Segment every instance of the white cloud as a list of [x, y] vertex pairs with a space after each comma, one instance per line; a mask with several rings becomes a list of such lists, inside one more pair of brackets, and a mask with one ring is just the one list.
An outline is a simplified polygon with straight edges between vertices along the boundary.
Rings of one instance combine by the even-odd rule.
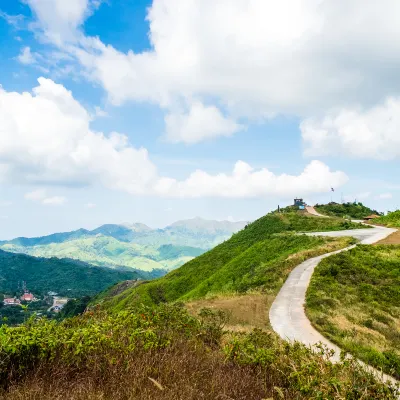
[[42, 202], [45, 205], [62, 205], [66, 203], [67, 201], [67, 199], [65, 197], [61, 196], [53, 196], [55, 197], [51, 197], [43, 199]]
[[321, 119], [307, 119], [301, 123], [302, 136], [306, 146], [306, 154], [314, 156], [333, 154], [343, 154], [358, 158], [369, 158], [383, 160], [392, 159], [400, 157], [400, 98], [390, 98], [384, 103], [366, 110], [357, 109], [353, 110], [342, 110], [331, 114]]
[[169, 178], [163, 178], [159, 180], [154, 189], [158, 195], [180, 197], [224, 197], [247, 198], [263, 196], [269, 196], [292, 197], [300, 193], [304, 196], [315, 193], [329, 192], [331, 187], [340, 187], [348, 181], [346, 174], [339, 171], [333, 172], [323, 163], [319, 161], [312, 161], [299, 176], [285, 174], [277, 175], [266, 169], [255, 170], [248, 164], [242, 161], [237, 161], [231, 174], [222, 173], [215, 175], [211, 175], [202, 170], [198, 170], [193, 173], [184, 181], [179, 181]]
[[377, 199], [386, 200], [394, 198], [392, 197], [394, 196], [390, 193], [382, 193], [377, 196]]
[[3, 18], [7, 23], [11, 25], [16, 29], [20, 29], [22, 24], [23, 24], [25, 18], [24, 16], [20, 14], [16, 15], [10, 15], [1, 10], [0, 11], [0, 18]]
[[221, 136], [230, 136], [243, 128], [233, 120], [224, 117], [218, 108], [211, 106], [205, 106], [198, 102], [194, 102], [190, 107], [189, 113], [170, 112], [165, 118], [167, 135], [168, 139], [174, 142], [196, 143], [206, 139]]
[[[311, 162], [300, 175], [277, 175], [266, 169], [255, 170], [248, 164], [242, 161], [237, 162], [231, 174], [221, 173], [213, 176], [202, 170], [195, 171], [186, 180], [180, 181], [167, 177], [162, 177], [150, 159], [147, 150], [143, 148], [136, 149], [129, 142], [127, 136], [114, 132], [108, 135], [90, 130], [90, 117], [88, 113], [63, 86], [48, 79], [40, 78], [38, 87], [33, 89], [33, 93], [24, 93], [8, 92], [0, 88], [0, 177], [3, 181], [22, 184], [75, 186], [84, 186], [96, 184], [137, 195], [155, 195], [171, 197], [253, 197], [269, 195], [292, 196], [298, 193], [308, 194], [329, 191], [331, 187], [338, 187], [348, 180], [346, 175], [339, 171], [333, 172], [324, 164], [318, 161]], [[63, 198], [48, 196], [46, 190], [40, 189], [26, 194], [27, 199], [47, 204], [59, 204], [64, 202]]]
[[30, 47], [25, 47], [21, 49], [21, 53], [18, 55], [17, 60], [21, 63], [27, 65], [33, 64], [37, 62], [36, 56], [35, 53], [32, 53]]
[[141, 193], [154, 178], [156, 174], [155, 166], [149, 160], [147, 151], [142, 148], [136, 149], [129, 145], [127, 137], [116, 132], [107, 136], [99, 132], [95, 132], [90, 129], [90, 117], [88, 113], [63, 86], [59, 85], [48, 79], [40, 78], [39, 85], [30, 93], [7, 92], [0, 88], [0, 167], [0, 177], [4, 180], [20, 183], [42, 184], [87, 185], [97, 182], [111, 188]]
[[38, 189], [31, 192], [26, 193], [24, 197], [28, 200], [36, 202], [39, 202], [44, 205], [62, 205], [66, 203], [67, 202], [67, 198], [62, 196], [56, 196], [48, 197], [47, 192], [45, 189]]

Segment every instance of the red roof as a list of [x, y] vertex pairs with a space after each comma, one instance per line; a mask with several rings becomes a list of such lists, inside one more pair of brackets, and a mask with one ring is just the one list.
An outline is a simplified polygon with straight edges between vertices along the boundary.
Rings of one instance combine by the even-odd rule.
[[23, 294], [25, 295], [21, 296], [21, 300], [30, 301], [34, 300], [33, 299], [33, 294], [29, 293], [25, 293]]

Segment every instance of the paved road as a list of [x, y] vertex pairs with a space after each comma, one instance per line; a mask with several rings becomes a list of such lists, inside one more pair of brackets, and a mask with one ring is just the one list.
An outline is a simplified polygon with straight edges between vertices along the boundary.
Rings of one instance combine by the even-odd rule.
[[[331, 349], [335, 350], [335, 354], [332, 358], [333, 361], [338, 361], [340, 357], [340, 349], [335, 345], [321, 335], [318, 331], [314, 329], [306, 316], [304, 308], [306, 292], [310, 282], [311, 277], [315, 268], [322, 259], [334, 254], [349, 250], [356, 246], [352, 246], [345, 249], [310, 259], [297, 266], [292, 272], [283, 286], [271, 307], [269, 316], [272, 327], [283, 339], [291, 341], [298, 341], [308, 346], [312, 347], [319, 343], [322, 343]], [[381, 227], [376, 228], [331, 232], [309, 233], [309, 235], [331, 236], [335, 237], [352, 236], [360, 240], [362, 244], [372, 244], [385, 238], [397, 230]], [[397, 382], [392, 378], [385, 375], [383, 377], [384, 381]], [[371, 371], [382, 376], [372, 368], [365, 366]]]

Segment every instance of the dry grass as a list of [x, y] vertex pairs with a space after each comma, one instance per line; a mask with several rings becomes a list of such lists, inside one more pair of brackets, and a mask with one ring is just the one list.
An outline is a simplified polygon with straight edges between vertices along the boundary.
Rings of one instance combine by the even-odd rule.
[[124, 365], [115, 365], [102, 371], [80, 371], [76, 373], [61, 366], [43, 364], [23, 382], [13, 387], [5, 394], [1, 398], [5, 400], [86, 400], [103, 399], [134, 400], [217, 399], [224, 400], [235, 399], [240, 400], [261, 399], [271, 397], [271, 385], [266, 389], [267, 383], [256, 368], [246, 367], [224, 362], [223, 354], [194, 347], [187, 343], [181, 342], [164, 351], [156, 351], [136, 354], [124, 360]]
[[375, 245], [379, 245], [386, 244], [384, 245], [400, 244], [400, 231], [397, 231], [395, 232], [386, 238], [376, 243]]
[[247, 294], [249, 295], [233, 296], [217, 297], [209, 299], [204, 299], [188, 302], [185, 305], [191, 315], [197, 316], [200, 310], [204, 308], [209, 308], [215, 310], [221, 310], [227, 313], [229, 318], [226, 328], [233, 331], [250, 331], [255, 328], [264, 329], [269, 329], [269, 310], [274, 299], [274, 296], [262, 294]]

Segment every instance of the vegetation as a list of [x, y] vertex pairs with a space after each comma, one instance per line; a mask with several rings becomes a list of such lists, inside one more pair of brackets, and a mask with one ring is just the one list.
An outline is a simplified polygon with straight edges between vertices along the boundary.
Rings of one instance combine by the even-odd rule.
[[320, 218], [296, 213], [288, 213], [282, 214], [272, 213], [251, 224], [227, 241], [160, 279], [128, 289], [117, 295], [109, 296], [103, 293], [96, 301], [101, 301], [105, 307], [121, 310], [137, 302], [142, 302], [149, 305], [172, 301], [194, 299], [222, 293], [245, 293], [255, 289], [262, 290], [266, 293], [277, 293], [292, 268], [307, 258], [346, 246], [350, 240], [315, 237], [294, 234], [293, 232], [306, 231], [338, 230], [342, 229], [358, 227], [360, 225], [337, 219]]
[[315, 271], [308, 290], [306, 308], [308, 316], [317, 329], [345, 350], [368, 363], [400, 378], [400, 246], [380, 246], [360, 246], [350, 251], [329, 257], [322, 261]]
[[186, 246], [163, 245], [158, 248], [130, 243], [122, 242], [112, 237], [100, 236], [70, 240], [62, 243], [54, 243], [43, 245], [37, 245], [30, 247], [26, 247], [10, 243], [4, 244], [0, 247], [4, 250], [16, 253], [22, 253], [38, 257], [46, 257], [69, 258], [83, 261], [95, 265], [113, 268], [117, 268], [122, 266], [144, 271], [160, 271], [160, 275], [164, 271], [178, 267], [188, 261], [205, 252], [205, 250]]
[[90, 312], [78, 317], [58, 323], [54, 321], [30, 321], [19, 327], [0, 327], [0, 395], [4, 400], [23, 399], [52, 399], [57, 398], [80, 399], [166, 399], [238, 399], [255, 400], [271, 398], [280, 399], [395, 399], [395, 389], [379, 383], [354, 361], [348, 360], [335, 364], [326, 361], [327, 353], [321, 350], [320, 354], [314, 354], [300, 344], [291, 345], [277, 339], [275, 335], [257, 330], [249, 334], [223, 335], [224, 314], [203, 309], [198, 318], [191, 317], [179, 306], [162, 305], [156, 308], [141, 307], [135, 311], [126, 311], [111, 315], [101, 312]]
[[353, 203], [350, 202], [341, 204], [335, 203], [331, 203], [324, 205], [316, 205], [315, 208], [318, 212], [324, 215], [344, 218], [353, 219], [362, 219], [367, 216], [374, 214], [380, 215], [379, 212], [364, 205], [360, 202], [355, 202]]
[[400, 210], [396, 210], [398, 211], [390, 212], [386, 215], [379, 218], [373, 220], [373, 223], [388, 226], [386, 227], [400, 228]]
[[112, 270], [107, 268], [97, 267], [81, 262], [72, 260], [52, 258], [48, 259], [42, 258], [37, 258], [21, 254], [8, 253], [0, 250], [0, 294], [14, 295], [18, 288], [18, 282], [26, 281], [30, 290], [36, 295], [45, 295], [49, 291], [57, 292], [60, 296], [75, 297], [79, 297], [87, 295], [93, 295], [115, 283], [123, 280], [140, 278], [143, 279], [149, 279], [153, 275], [141, 271], [127, 270]]

